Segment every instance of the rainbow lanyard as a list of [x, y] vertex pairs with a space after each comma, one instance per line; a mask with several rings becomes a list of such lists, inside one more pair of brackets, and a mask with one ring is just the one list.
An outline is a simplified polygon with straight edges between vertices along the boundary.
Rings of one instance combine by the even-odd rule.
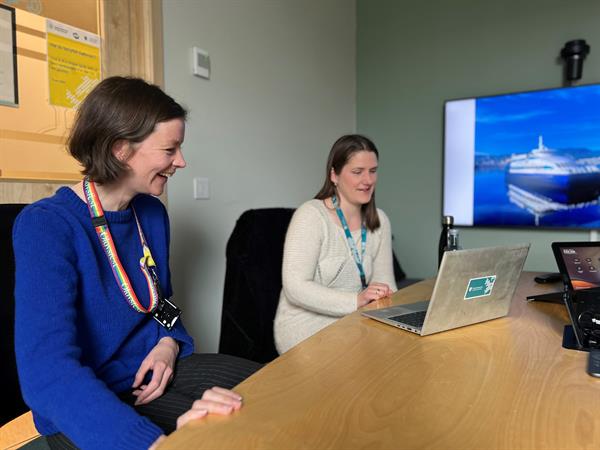
[[158, 280], [154, 269], [156, 265], [153, 259], [149, 248], [146, 242], [142, 229], [135, 210], [132, 204], [132, 209], [136, 222], [140, 239], [143, 249], [143, 256], [140, 260], [140, 267], [146, 279], [148, 287], [150, 299], [150, 304], [147, 310], [138, 299], [134, 291], [130, 281], [119, 259], [114, 242], [107, 223], [94, 183], [86, 177], [83, 181], [83, 189], [90, 214], [92, 219], [92, 223], [98, 235], [102, 247], [109, 261], [115, 279], [128, 303], [135, 311], [146, 314], [151, 312], [155, 309], [159, 299], [160, 290], [158, 284]]
[[361, 224], [361, 254], [359, 255], [357, 248], [342, 210], [341, 209], [336, 195], [332, 195], [332, 201], [345, 233], [345, 235], [359, 273], [361, 281], [362, 289], [366, 289], [367, 287], [366, 278], [362, 262], [365, 254], [367, 233], [364, 223]]

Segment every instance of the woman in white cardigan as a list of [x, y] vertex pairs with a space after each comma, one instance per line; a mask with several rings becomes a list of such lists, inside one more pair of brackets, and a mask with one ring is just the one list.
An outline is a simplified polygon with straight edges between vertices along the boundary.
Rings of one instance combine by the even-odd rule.
[[282, 270], [283, 286], [274, 323], [275, 344], [280, 354], [342, 317], [375, 300], [388, 296], [396, 290], [393, 268], [390, 222], [384, 212], [375, 206], [375, 188], [377, 180], [378, 152], [372, 141], [362, 135], [345, 135], [335, 142], [328, 157], [326, 176], [323, 186], [315, 198], [301, 205], [294, 214], [286, 235]]

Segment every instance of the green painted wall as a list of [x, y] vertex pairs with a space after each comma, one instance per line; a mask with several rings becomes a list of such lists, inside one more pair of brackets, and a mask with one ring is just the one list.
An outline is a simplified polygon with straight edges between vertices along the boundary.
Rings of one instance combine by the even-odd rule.
[[[380, 151], [380, 179], [377, 192], [378, 203], [390, 216], [395, 236], [395, 248], [409, 277], [426, 277], [435, 274], [437, 266], [437, 242], [440, 228], [442, 197], [442, 142], [444, 101], [450, 99], [556, 87], [562, 85], [562, 65], [558, 55], [565, 41], [583, 37], [591, 47], [591, 52], [585, 63], [582, 84], [600, 82], [600, 0], [530, 0], [515, 1], [453, 0], [439, 1], [357, 0], [357, 130], [373, 138]], [[556, 271], [549, 243], [559, 240], [590, 240], [589, 232], [486, 229], [465, 228], [461, 230], [461, 242], [464, 248], [531, 241], [532, 246], [526, 265], [527, 270]]]

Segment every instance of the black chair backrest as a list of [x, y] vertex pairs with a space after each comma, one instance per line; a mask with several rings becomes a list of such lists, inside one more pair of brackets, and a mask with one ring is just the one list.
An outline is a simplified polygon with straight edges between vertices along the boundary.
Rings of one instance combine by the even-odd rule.
[[219, 352], [239, 356], [262, 363], [269, 362], [278, 356], [273, 339], [273, 322], [277, 307], [282, 284], [281, 273], [285, 235], [294, 210], [290, 208], [267, 208], [246, 211], [240, 216], [228, 241], [226, 252], [227, 257]]
[[19, 204], [0, 204], [0, 259], [1, 263], [0, 278], [0, 367], [0, 388], [2, 392], [2, 400], [0, 404], [0, 425], [8, 422], [29, 410], [24, 402], [21, 393], [17, 375], [14, 347], [14, 322], [15, 302], [14, 298], [15, 268], [12, 240], [12, 230], [14, 221], [18, 213], [27, 205]]

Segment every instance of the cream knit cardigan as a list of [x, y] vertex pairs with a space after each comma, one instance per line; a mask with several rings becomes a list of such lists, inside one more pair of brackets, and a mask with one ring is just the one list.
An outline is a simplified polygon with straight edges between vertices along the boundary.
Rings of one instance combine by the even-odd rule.
[[[339, 224], [334, 221], [322, 200], [313, 199], [300, 206], [294, 214], [288, 229], [285, 242], [282, 270], [283, 286], [274, 323], [274, 332], [275, 344], [280, 355], [341, 317], [357, 310], [357, 296], [361, 289], [360, 277], [343, 230]], [[363, 265], [367, 282], [380, 282], [388, 284], [393, 291], [397, 290], [393, 274], [391, 235], [390, 223], [385, 213], [378, 209], [381, 226], [373, 232], [367, 230], [367, 242]], [[360, 254], [361, 248], [361, 234], [360, 229], [351, 233]]]

